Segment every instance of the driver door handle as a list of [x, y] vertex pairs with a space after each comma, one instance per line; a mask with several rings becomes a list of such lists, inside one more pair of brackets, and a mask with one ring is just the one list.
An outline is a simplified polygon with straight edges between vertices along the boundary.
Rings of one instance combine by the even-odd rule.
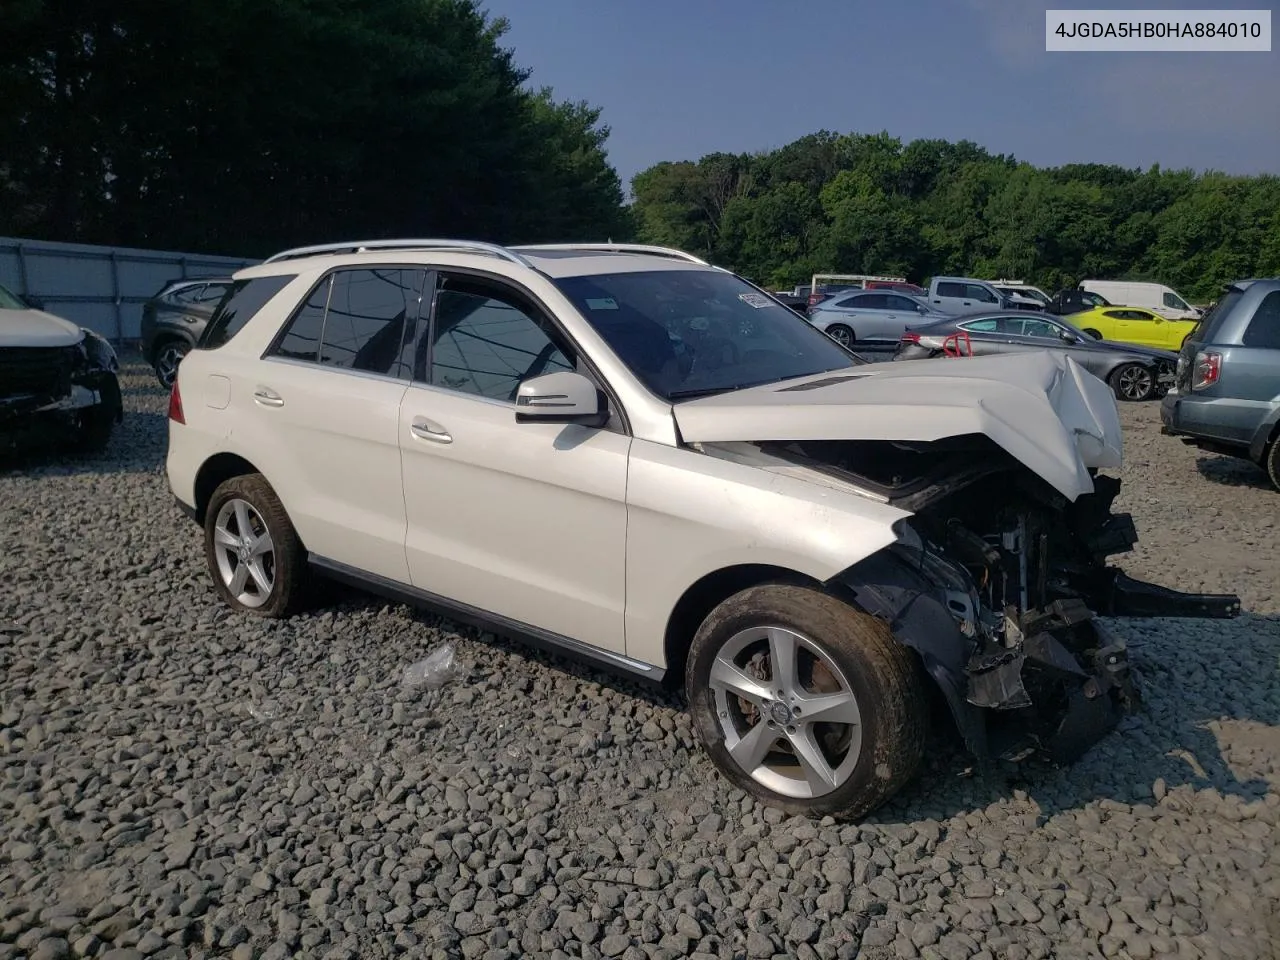
[[427, 418], [419, 416], [414, 418], [410, 426], [410, 431], [416, 438], [438, 443], [451, 443], [453, 438], [443, 426]]
[[267, 387], [260, 386], [255, 389], [253, 395], [255, 402], [260, 405], [274, 407], [280, 407], [284, 405], [284, 400], [279, 394]]

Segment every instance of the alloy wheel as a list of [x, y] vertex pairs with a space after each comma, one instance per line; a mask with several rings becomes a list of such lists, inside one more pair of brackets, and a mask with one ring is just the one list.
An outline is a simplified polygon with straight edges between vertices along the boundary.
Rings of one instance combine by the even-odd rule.
[[1153, 388], [1153, 381], [1151, 371], [1135, 364], [1129, 366], [1122, 370], [1118, 378], [1121, 394], [1127, 399], [1133, 401], [1143, 400], [1150, 396]]
[[712, 666], [709, 681], [721, 735], [730, 758], [758, 784], [783, 796], [805, 799], [820, 797], [839, 788], [854, 773], [862, 746], [862, 717], [852, 687], [840, 668], [819, 644], [795, 631], [775, 626], [760, 626], [741, 631], [729, 639], [718, 652]]
[[158, 378], [163, 386], [167, 388], [171, 387], [177, 374], [178, 365], [188, 352], [184, 345], [176, 342], [169, 342], [161, 347], [156, 357], [155, 368]]
[[260, 513], [247, 501], [236, 497], [226, 501], [219, 510], [214, 526], [214, 550], [219, 574], [224, 584], [237, 602], [248, 608], [258, 608], [267, 602], [273, 589], [276, 568], [274, 547], [270, 532]]
[[849, 328], [839, 324], [837, 324], [828, 328], [826, 332], [831, 338], [841, 345], [847, 348], [852, 345], [854, 338], [852, 332]]

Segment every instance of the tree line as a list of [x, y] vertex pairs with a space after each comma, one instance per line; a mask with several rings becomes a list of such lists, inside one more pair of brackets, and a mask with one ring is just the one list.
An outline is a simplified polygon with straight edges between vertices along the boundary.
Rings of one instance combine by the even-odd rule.
[[603, 149], [609, 133], [596, 108], [525, 87], [529, 75], [501, 43], [508, 24], [489, 17], [471, 0], [6, 0], [0, 36], [0, 234], [261, 257], [286, 246], [340, 239], [425, 235], [531, 242], [576, 238], [602, 240], [631, 231], [621, 184]]
[[713, 153], [695, 162], [662, 162], [634, 176], [630, 205], [605, 150], [609, 132], [598, 108], [527, 86], [530, 74], [502, 44], [508, 23], [488, 16], [474, 0], [7, 0], [0, 31], [0, 234], [261, 257], [286, 246], [340, 239], [427, 235], [519, 242], [631, 239], [682, 247], [769, 285], [792, 286], [816, 272], [888, 273], [920, 280], [939, 273], [1015, 277], [1055, 290], [1086, 277], [1160, 279], [1194, 298], [1210, 299], [1228, 279], [1280, 272], [1280, 179], [1090, 164], [1041, 169], [969, 143], [818, 132], [764, 154]]
[[764, 154], [710, 154], [695, 162], [661, 162], [633, 178], [633, 210], [642, 239], [699, 252], [763, 284], [791, 287], [819, 271], [900, 275], [918, 282], [935, 274], [1022, 279], [1053, 291], [1087, 278], [1157, 280], [1203, 302], [1215, 298], [1226, 281], [1280, 273], [1280, 178], [1160, 169], [1137, 170], [1099, 163], [1038, 168], [1007, 155], [994, 155], [972, 142], [920, 139], [905, 143], [884, 133], [866, 135], [819, 132]]

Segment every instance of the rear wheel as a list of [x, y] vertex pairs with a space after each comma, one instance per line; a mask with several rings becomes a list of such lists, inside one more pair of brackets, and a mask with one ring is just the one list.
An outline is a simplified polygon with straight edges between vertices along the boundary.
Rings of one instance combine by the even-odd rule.
[[685, 679], [691, 717], [701, 742], [716, 765], [735, 784], [766, 803], [797, 815], [861, 817], [882, 804], [916, 774], [922, 757], [925, 715], [919, 675], [910, 653], [895, 640], [884, 623], [819, 590], [791, 585], [769, 584], [750, 588], [725, 600], [707, 617], [692, 642]]
[[1280, 492], [1280, 435], [1272, 441], [1265, 457], [1263, 465], [1271, 482], [1276, 489]]
[[1133, 402], [1142, 402], [1150, 399], [1156, 392], [1156, 378], [1153, 371], [1149, 368], [1137, 363], [1126, 363], [1115, 370], [1110, 377], [1111, 385], [1117, 397], [1123, 400]]
[[286, 617], [301, 604], [306, 585], [306, 556], [292, 523], [271, 487], [261, 474], [248, 474], [225, 480], [214, 492], [206, 512], [205, 525], [206, 559], [217, 591], [224, 601], [239, 611], [270, 618]]
[[843, 324], [832, 324], [826, 328], [826, 334], [843, 346], [850, 347], [853, 343], [855, 339], [853, 330], [849, 327]]

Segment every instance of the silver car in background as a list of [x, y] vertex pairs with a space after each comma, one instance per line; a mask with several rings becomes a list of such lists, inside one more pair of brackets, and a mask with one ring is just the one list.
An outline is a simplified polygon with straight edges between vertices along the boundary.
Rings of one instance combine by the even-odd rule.
[[811, 308], [808, 317], [811, 323], [845, 347], [850, 347], [855, 343], [882, 344], [886, 347], [897, 344], [907, 326], [947, 316], [933, 310], [921, 299], [892, 291], [872, 289], [851, 291], [846, 295], [837, 295]]

